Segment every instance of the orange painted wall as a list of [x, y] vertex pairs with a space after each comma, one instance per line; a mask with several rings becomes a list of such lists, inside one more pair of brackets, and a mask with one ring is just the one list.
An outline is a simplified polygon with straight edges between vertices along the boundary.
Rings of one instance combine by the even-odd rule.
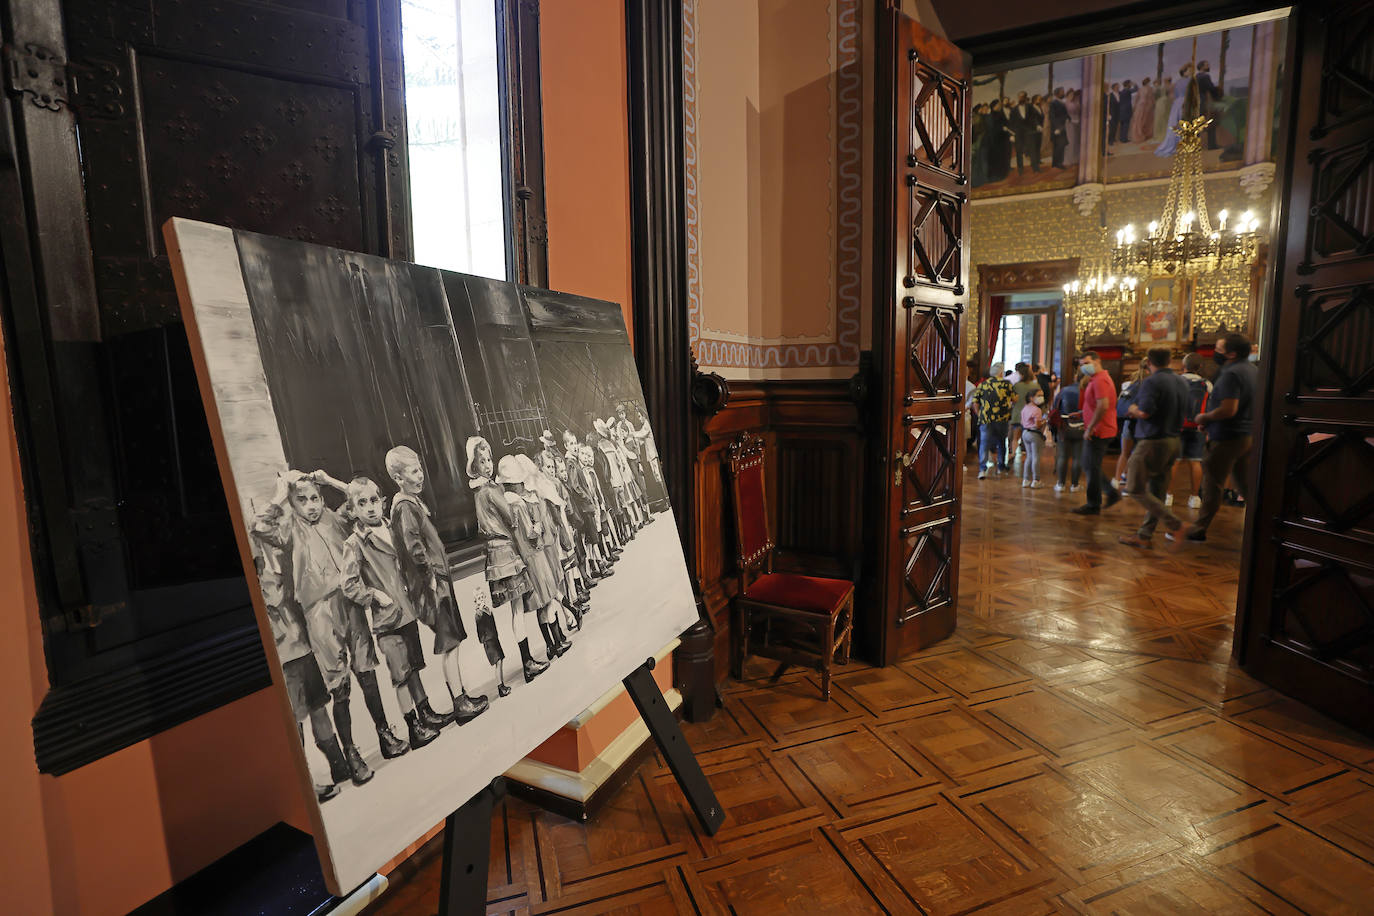
[[549, 280], [551, 288], [621, 303], [627, 326], [631, 327], [631, 246], [629, 194], [629, 162], [624, 0], [542, 0], [540, 17], [546, 208], [549, 238]]
[[48, 687], [38, 612], [33, 586], [8, 385], [0, 385], [0, 617], [0, 628], [11, 637], [0, 641], [0, 783], [4, 788], [5, 829], [0, 832], [0, 874], [4, 875], [7, 914], [121, 914], [142, 903], [278, 821], [307, 825], [289, 759], [291, 750], [269, 692], [262, 691], [63, 776], [39, 775], [34, 761], [30, 721]]

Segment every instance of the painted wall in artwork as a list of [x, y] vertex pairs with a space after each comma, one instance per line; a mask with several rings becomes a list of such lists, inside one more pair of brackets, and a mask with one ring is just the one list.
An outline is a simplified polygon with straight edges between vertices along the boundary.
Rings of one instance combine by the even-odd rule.
[[864, 78], [861, 71], [864, 37], [863, 4], [850, 0], [800, 4], [779, 0], [745, 0], [729, 3], [684, 1], [690, 334], [700, 367], [731, 377], [804, 377], [849, 376], [857, 366], [861, 335], [864, 274]]

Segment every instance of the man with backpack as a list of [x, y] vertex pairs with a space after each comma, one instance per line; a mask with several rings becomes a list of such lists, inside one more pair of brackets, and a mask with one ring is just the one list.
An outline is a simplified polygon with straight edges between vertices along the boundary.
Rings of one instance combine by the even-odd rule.
[[1183, 523], [1168, 510], [1164, 501], [1173, 467], [1180, 451], [1180, 437], [1187, 401], [1187, 384], [1169, 368], [1171, 353], [1167, 347], [1156, 347], [1149, 350], [1143, 366], [1146, 374], [1136, 383], [1128, 413], [1134, 424], [1135, 445], [1128, 464], [1127, 494], [1140, 503], [1147, 513], [1135, 534], [1120, 536], [1120, 543], [1139, 548], [1150, 548], [1152, 535], [1161, 521], [1169, 532], [1179, 531]]
[[1188, 353], [1184, 360], [1181, 378], [1188, 384], [1188, 398], [1180, 440], [1181, 444], [1180, 460], [1188, 466], [1190, 479], [1190, 489], [1187, 504], [1189, 508], [1199, 508], [1201, 504], [1200, 493], [1202, 478], [1202, 462], [1205, 452], [1205, 435], [1195, 418], [1206, 409], [1206, 402], [1212, 390], [1212, 384], [1201, 376], [1202, 360], [1196, 353]]
[[1079, 380], [1075, 379], [1072, 383], [1061, 388], [1054, 400], [1050, 414], [1050, 423], [1057, 430], [1059, 446], [1056, 455], [1056, 483], [1054, 488], [1056, 492], [1063, 492], [1068, 482], [1071, 464], [1072, 468], [1071, 492], [1076, 492], [1081, 488], [1079, 483], [1083, 467], [1080, 453], [1084, 436], [1084, 422], [1079, 406], [1080, 395]]
[[1232, 333], [1216, 342], [1214, 358], [1222, 367], [1208, 401], [1209, 409], [1195, 416], [1195, 423], [1205, 428], [1208, 442], [1203, 462], [1202, 505], [1196, 520], [1186, 533], [1187, 541], [1206, 541], [1206, 531], [1222, 502], [1222, 486], [1231, 475], [1244, 498], [1244, 489], [1248, 484], [1248, 458], [1252, 444], [1253, 407], [1257, 384], [1257, 369], [1248, 359], [1252, 346], [1248, 338], [1238, 333]]

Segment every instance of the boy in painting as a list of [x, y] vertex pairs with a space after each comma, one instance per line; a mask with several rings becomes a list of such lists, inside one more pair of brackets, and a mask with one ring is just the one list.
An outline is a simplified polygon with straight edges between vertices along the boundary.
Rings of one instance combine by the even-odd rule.
[[494, 470], [492, 451], [488, 442], [483, 437], [473, 436], [466, 440], [467, 465], [466, 470], [474, 497], [479, 532], [485, 543], [485, 577], [492, 607], [510, 603], [512, 628], [519, 645], [525, 681], [529, 682], [547, 669], [547, 663], [534, 659], [529, 646], [525, 617], [536, 609], [531, 602], [532, 585], [518, 545], [528, 540], [529, 532], [519, 526], [529, 524], [507, 500], [505, 490], [492, 479]]
[[579, 450], [579, 456], [591, 498], [595, 501], [600, 522], [599, 529], [600, 548], [605, 559], [603, 578], [614, 574], [612, 567], [623, 551], [616, 541], [614, 518], [606, 498], [606, 490], [598, 474], [595, 466], [598, 453], [589, 445], [582, 445]]
[[341, 748], [326, 709], [330, 698], [308, 640], [303, 616], [298, 606], [287, 597], [280, 550], [259, 545], [254, 561], [288, 697], [297, 722], [300, 739], [304, 745], [304, 721], [309, 720], [315, 742], [328, 761], [332, 779], [328, 785], [315, 784], [316, 799], [322, 803], [340, 794], [339, 783], [352, 777], [351, 770]]
[[572, 431], [564, 431], [566, 482], [580, 519], [580, 539], [582, 547], [586, 554], [590, 575], [587, 580], [588, 587], [594, 587], [599, 580], [613, 574], [609, 560], [602, 552], [602, 513], [581, 455], [582, 449]]
[[558, 532], [556, 494], [552, 494], [541, 473], [529, 457], [523, 454], [515, 456], [520, 468], [525, 486], [522, 494], [537, 530], [536, 552], [531, 574], [536, 578], [546, 577], [553, 598], [545, 610], [540, 614], [541, 624], [553, 638], [551, 644], [558, 655], [564, 655], [572, 645], [559, 623], [560, 604], [566, 602]]
[[479, 640], [482, 644], [489, 663], [493, 666], [498, 678], [498, 696], [509, 696], [511, 689], [504, 681], [504, 651], [500, 643], [493, 612], [489, 602], [489, 589], [479, 584], [474, 590], [475, 626]]
[[455, 720], [462, 725], [486, 711], [490, 703], [485, 696], [471, 697], [465, 692], [459, 660], [459, 645], [467, 636], [452, 589], [446, 553], [438, 533], [430, 519], [430, 511], [420, 498], [425, 482], [425, 474], [417, 452], [406, 446], [395, 446], [385, 454], [386, 469], [399, 491], [392, 499], [390, 524], [405, 587], [420, 620], [427, 623], [435, 633], [434, 653], [442, 657], [442, 666], [453, 702]]
[[376, 728], [383, 756], [388, 759], [405, 753], [408, 747], [391, 733], [386, 719], [375, 674], [378, 659], [363, 609], [347, 600], [342, 591], [344, 543], [349, 535], [347, 523], [339, 513], [325, 506], [319, 487], [325, 484], [345, 491], [346, 486], [319, 469], [308, 475], [295, 470], [279, 477], [271, 503], [256, 519], [250, 533], [259, 543], [282, 551], [289, 559], [293, 589], [304, 614], [307, 633], [323, 679], [332, 696], [334, 725], [350, 766], [354, 783], [359, 786], [371, 779], [372, 773], [352, 739], [350, 668], [357, 677]]
[[417, 617], [403, 583], [394, 539], [385, 518], [383, 496], [374, 481], [358, 475], [347, 486], [348, 508], [355, 521], [355, 529], [345, 544], [342, 590], [349, 599], [364, 609], [370, 609], [378, 647], [390, 673], [391, 681], [408, 727], [410, 747], [423, 748], [437, 738], [440, 728], [452, 721], [452, 715], [439, 715], [431, 707], [419, 673], [427, 665], [421, 647]]

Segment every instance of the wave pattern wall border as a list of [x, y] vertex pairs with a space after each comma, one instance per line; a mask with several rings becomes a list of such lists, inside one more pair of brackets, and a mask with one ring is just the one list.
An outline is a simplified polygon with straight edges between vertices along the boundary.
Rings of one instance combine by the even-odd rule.
[[837, 0], [837, 106], [836, 169], [838, 181], [835, 288], [836, 342], [825, 344], [788, 344], [766, 345], [702, 337], [697, 151], [696, 0], [683, 0], [684, 84], [684, 148], [687, 227], [689, 339], [700, 366], [755, 369], [854, 366], [859, 364], [862, 299], [862, 201], [863, 73], [860, 0]]

